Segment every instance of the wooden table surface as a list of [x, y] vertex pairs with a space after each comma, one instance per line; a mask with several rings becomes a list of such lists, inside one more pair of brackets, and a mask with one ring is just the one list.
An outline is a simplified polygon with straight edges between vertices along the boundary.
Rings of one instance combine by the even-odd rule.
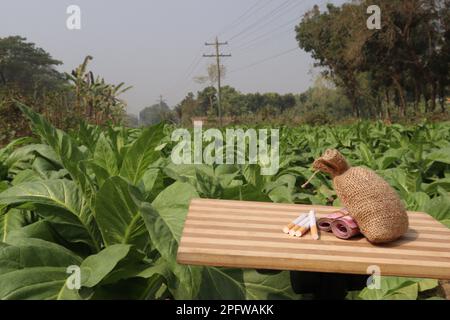
[[332, 233], [320, 232], [320, 240], [313, 240], [309, 232], [301, 238], [291, 237], [282, 232], [282, 228], [302, 213], [314, 208], [318, 219], [321, 215], [330, 213], [340, 208], [333, 207], [224, 200], [193, 199], [190, 205], [177, 255], [177, 261], [182, 264], [264, 269], [313, 271], [358, 274], [367, 274], [367, 267], [375, 265], [379, 267], [382, 275], [450, 279], [450, 229], [425, 213], [409, 212], [410, 229], [403, 237], [394, 242], [381, 245], [373, 245], [362, 237], [346, 240], [337, 239]]

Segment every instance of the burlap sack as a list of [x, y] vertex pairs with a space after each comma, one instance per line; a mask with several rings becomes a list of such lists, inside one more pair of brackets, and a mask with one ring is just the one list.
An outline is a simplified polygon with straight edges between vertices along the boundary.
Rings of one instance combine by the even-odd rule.
[[342, 204], [348, 209], [349, 213], [356, 221], [361, 231], [370, 242], [376, 243], [380, 243], [392, 241], [403, 235], [408, 230], [408, 217], [405, 209], [399, 197], [394, 189], [382, 178], [372, 170], [360, 167], [351, 167], [341, 153], [336, 150], [327, 150], [321, 157], [314, 161], [313, 168], [331, 175], [333, 179], [333, 184], [337, 194], [340, 199]]

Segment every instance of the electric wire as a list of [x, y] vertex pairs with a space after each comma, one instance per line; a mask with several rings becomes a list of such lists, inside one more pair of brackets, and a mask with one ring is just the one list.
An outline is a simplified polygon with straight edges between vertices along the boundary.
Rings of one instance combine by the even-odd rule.
[[[255, 3], [249, 8], [241, 15], [231, 23], [223, 28], [222, 29], [218, 34], [218, 35], [222, 35], [229, 30], [231, 30], [235, 28], [241, 24], [241, 23], [247, 19], [250, 13], [255, 14], [265, 7], [271, 2], [274, 0], [259, 0]], [[257, 8], [259, 4], [263, 5], [258, 8]], [[253, 12], [251, 11], [254, 10]]]
[[239, 32], [230, 37], [229, 36], [229, 41], [231, 41], [245, 34], [259, 25], [260, 23], [265, 21], [265, 19], [277, 13], [281, 10], [285, 9], [287, 5], [289, 7], [292, 3], [293, 0], [286, 0], [281, 4], [271, 11], [258, 19]]
[[283, 56], [289, 53], [299, 49], [299, 47], [296, 47], [279, 53], [258, 61], [254, 63], [235, 69], [227, 73], [234, 73], [242, 71], [263, 63], [268, 62], [266, 61], [272, 60], [281, 56]]

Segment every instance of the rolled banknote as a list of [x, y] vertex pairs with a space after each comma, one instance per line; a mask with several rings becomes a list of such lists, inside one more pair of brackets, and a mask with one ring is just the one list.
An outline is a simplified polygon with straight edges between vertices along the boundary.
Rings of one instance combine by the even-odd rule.
[[317, 220], [318, 228], [322, 231], [328, 232], [331, 231], [331, 224], [333, 221], [346, 215], [348, 215], [348, 210], [344, 208], [332, 213], [321, 218]]
[[360, 234], [360, 230], [356, 222], [351, 216], [347, 215], [334, 220], [331, 224], [331, 229], [334, 235], [339, 238], [344, 239], [348, 239], [356, 235]]

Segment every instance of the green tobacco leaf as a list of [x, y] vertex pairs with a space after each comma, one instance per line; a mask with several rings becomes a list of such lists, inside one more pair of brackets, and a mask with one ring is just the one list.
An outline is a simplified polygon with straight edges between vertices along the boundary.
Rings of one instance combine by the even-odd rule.
[[448, 192], [450, 192], [450, 177], [446, 177], [446, 178], [439, 179], [427, 185], [426, 184], [425, 190], [428, 194], [432, 194], [436, 193], [438, 188], [442, 188]]
[[191, 185], [186, 183], [175, 182], [160, 193], [152, 203], [153, 208], [158, 211], [161, 220], [163, 220], [170, 229], [172, 235], [175, 241], [179, 242], [190, 202], [194, 198], [199, 198], [199, 195]]
[[413, 192], [415, 193], [410, 193], [407, 200], [408, 206], [408, 210], [420, 211], [424, 210], [424, 209], [430, 200], [430, 198], [426, 193], [422, 192]]
[[254, 201], [271, 202], [271, 200], [268, 195], [262, 193], [262, 191], [251, 185], [248, 184], [243, 186], [237, 186], [230, 188], [224, 189], [223, 194], [223, 199], [236, 200]]
[[38, 157], [33, 162], [32, 167], [35, 172], [38, 173], [41, 179], [61, 179], [68, 175], [68, 171], [64, 169], [60, 169], [44, 158]]
[[262, 190], [264, 186], [264, 179], [262, 175], [261, 174], [261, 168], [259, 165], [255, 164], [247, 164], [242, 167], [242, 172], [247, 182], [255, 187], [260, 190]]
[[268, 195], [273, 202], [280, 203], [293, 203], [292, 192], [288, 187], [284, 186], [278, 186], [271, 190]]
[[87, 243], [98, 251], [98, 241], [95, 235], [95, 230], [92, 225], [91, 216], [85, 208], [84, 198], [80, 190], [74, 182], [69, 180], [60, 179], [58, 180], [47, 180], [28, 182], [17, 185], [10, 188], [0, 194], [0, 205], [17, 206], [24, 204], [29, 204], [33, 205], [38, 213], [60, 225], [67, 224], [71, 228], [66, 232], [78, 234], [79, 240], [85, 241], [82, 235], [83, 231], [88, 235]]
[[83, 163], [86, 165], [85, 166], [90, 169], [93, 173], [97, 182], [98, 187], [100, 188], [102, 187], [104, 182], [110, 177], [110, 175], [106, 169], [93, 161], [87, 161]]
[[177, 165], [173, 163], [170, 163], [163, 169], [166, 175], [174, 180], [182, 182], [189, 182], [193, 185], [196, 179], [196, 170], [200, 170], [204, 171], [207, 175], [214, 175], [214, 171], [212, 167], [202, 164], [198, 165], [194, 165], [184, 164]]
[[374, 157], [372, 153], [367, 145], [363, 143], [360, 143], [358, 148], [359, 154], [363, 163], [371, 168], [374, 168]]
[[431, 289], [437, 286], [438, 284], [437, 280], [416, 278], [388, 277], [382, 276], [380, 289], [372, 289], [366, 288], [361, 291], [358, 298], [369, 300], [417, 300], [419, 292]]
[[221, 186], [218, 179], [214, 175], [210, 175], [201, 170], [196, 169], [196, 180], [195, 185], [198, 192], [202, 197], [209, 198], [216, 198], [220, 197], [221, 191]]
[[148, 241], [148, 233], [145, 227], [144, 222], [139, 212], [139, 208], [133, 199], [131, 192], [135, 188], [122, 178], [116, 176], [108, 179], [99, 191], [96, 198], [95, 213], [95, 218], [106, 246], [117, 244], [133, 244], [142, 249], [144, 248]]
[[162, 277], [156, 275], [148, 279], [142, 278], [133, 278], [124, 280], [120, 280], [115, 283], [100, 286], [96, 288], [94, 294], [91, 299], [96, 300], [142, 300], [157, 299], [161, 298], [157, 294], [162, 284]]
[[0, 241], [5, 243], [9, 234], [15, 230], [20, 229], [27, 224], [26, 219], [20, 210], [15, 209], [11, 209], [5, 214], [0, 214]]
[[448, 148], [443, 148], [435, 150], [426, 155], [426, 159], [432, 161], [440, 162], [448, 164], [450, 164], [450, 147], [446, 147]]
[[228, 187], [239, 173], [239, 169], [238, 167], [234, 165], [229, 165], [223, 164], [217, 166], [214, 171], [214, 175], [218, 180], [223, 189], [224, 188]]
[[280, 299], [297, 299], [300, 297], [294, 293], [291, 286], [289, 272], [286, 271], [273, 273], [264, 273], [254, 270], [244, 270], [244, 278], [246, 293], [246, 299], [258, 300], [263, 299], [263, 300]]
[[76, 215], [79, 215], [82, 209], [83, 203], [83, 198], [76, 184], [70, 180], [58, 179], [56, 180], [48, 180], [28, 182], [17, 185], [10, 188], [0, 194], [0, 204], [13, 205], [19, 205], [25, 203], [36, 203], [60, 207]]
[[33, 111], [29, 108], [23, 105], [19, 105], [19, 107], [32, 123], [33, 130], [40, 136], [42, 140], [48, 144], [54, 151], [65, 168], [69, 172], [73, 179], [78, 182], [83, 192], [87, 191], [90, 185], [90, 182], [86, 174], [79, 166], [81, 161], [85, 160], [85, 156], [70, 136], [62, 131], [53, 127], [43, 116]]
[[104, 249], [98, 253], [90, 256], [83, 261], [81, 265], [81, 285], [85, 287], [93, 287], [100, 283], [109, 273], [113, 271], [117, 264], [122, 260], [129, 254], [131, 247], [130, 245], [120, 244], [115, 244], [117, 245], [112, 245]]
[[21, 239], [32, 238], [39, 239], [54, 243], [63, 244], [59, 242], [63, 241], [53, 229], [50, 222], [45, 220], [41, 220], [31, 224], [17, 228], [9, 232], [5, 238], [4, 237], [4, 242], [10, 242], [12, 238], [23, 238]]
[[165, 189], [164, 180], [165, 176], [160, 168], [149, 168], [144, 174], [138, 186], [144, 196], [145, 201], [149, 202], [153, 201], [160, 192]]
[[10, 173], [17, 173], [24, 169], [28, 168], [31, 160], [37, 157], [43, 158], [56, 167], [60, 168], [61, 165], [56, 154], [50, 146], [43, 144], [29, 144], [31, 145], [26, 145], [15, 150], [9, 155], [5, 161], [5, 165], [9, 168]]
[[38, 239], [25, 239], [13, 237], [9, 241], [10, 245], [4, 245], [0, 246], [0, 299], [73, 299], [77, 296], [76, 292], [69, 292], [65, 284], [69, 275], [66, 271], [69, 266], [79, 266], [82, 260], [70, 251], [56, 244]]
[[64, 209], [58, 207], [45, 205], [36, 204], [34, 210], [35, 213], [51, 225], [51, 227], [63, 240], [76, 246], [81, 246], [90, 248], [90, 252], [96, 252], [100, 249], [98, 245], [101, 243], [101, 236], [96, 227], [95, 222], [91, 219], [86, 220], [86, 222], [82, 222], [80, 218]]
[[101, 133], [99, 138], [95, 146], [94, 157], [94, 162], [98, 165], [102, 167], [107, 171], [110, 176], [118, 175], [119, 171], [118, 167], [118, 163], [116, 155], [109, 141], [106, 137], [104, 133]]
[[7, 181], [0, 181], [0, 193], [5, 190], [9, 188], [9, 185]]
[[450, 228], [450, 219], [444, 219], [440, 221], [440, 222], [449, 228]]
[[169, 267], [176, 277], [169, 282], [169, 287], [176, 299], [192, 299], [196, 297], [199, 289], [201, 276], [201, 268], [189, 266], [180, 265], [176, 263], [176, 256], [181, 235], [190, 200], [199, 197], [193, 186], [187, 183], [175, 182], [158, 195], [151, 205], [147, 203], [142, 203], [141, 208], [141, 212], [143, 217], [152, 242], [162, 256], [167, 262]]
[[8, 246], [2, 247], [0, 249], [0, 274], [6, 273], [5, 268], [20, 269], [24, 268], [44, 266], [59, 267], [67, 267], [71, 265], [80, 265], [82, 259], [69, 250], [57, 244], [38, 239], [14, 237], [10, 237], [8, 240]]
[[16, 174], [11, 182], [12, 185], [17, 185], [26, 182], [38, 181], [42, 180], [42, 179], [37, 172], [31, 169], [26, 169], [21, 171]]
[[400, 160], [400, 159], [408, 150], [404, 148], [400, 148], [398, 149], [389, 149], [385, 152], [384, 152], [382, 157], [377, 159], [376, 162], [378, 166], [378, 170], [379, 169], [383, 170], [388, 168], [396, 161]]
[[144, 174], [142, 178], [139, 186], [144, 192], [149, 193], [152, 191], [157, 181], [158, 177], [160, 177], [161, 173], [159, 168], [149, 168]]
[[145, 171], [148, 169], [149, 165], [156, 161], [160, 156], [160, 151], [155, 150], [161, 143], [161, 141], [165, 135], [163, 130], [165, 125], [161, 123], [150, 127], [144, 130], [141, 135], [128, 150], [123, 160], [122, 166], [120, 170], [120, 175], [129, 180], [132, 184], [136, 185], [142, 177]]
[[66, 281], [69, 275], [66, 271], [66, 268], [41, 266], [17, 270], [1, 275], [0, 276], [0, 298], [4, 300], [20, 300], [24, 299], [39, 300], [54, 300], [69, 299], [69, 296], [67, 292]]
[[0, 148], [0, 161], [3, 161], [9, 154], [13, 152], [14, 148], [15, 148], [23, 144], [34, 141], [33, 140], [33, 138], [29, 137], [21, 137], [23, 138], [19, 138], [12, 141], [2, 148]]
[[274, 274], [264, 274], [254, 270], [231, 269], [225, 268], [208, 267], [203, 269], [202, 276], [202, 282], [199, 295], [199, 299], [243, 299], [247, 300], [288, 299], [295, 299], [299, 297], [292, 290], [290, 282], [289, 272], [277, 272]]
[[450, 219], [450, 196], [446, 195], [441, 195], [436, 197], [435, 197], [428, 202], [424, 207], [424, 211], [426, 212], [438, 220], [441, 220]]

